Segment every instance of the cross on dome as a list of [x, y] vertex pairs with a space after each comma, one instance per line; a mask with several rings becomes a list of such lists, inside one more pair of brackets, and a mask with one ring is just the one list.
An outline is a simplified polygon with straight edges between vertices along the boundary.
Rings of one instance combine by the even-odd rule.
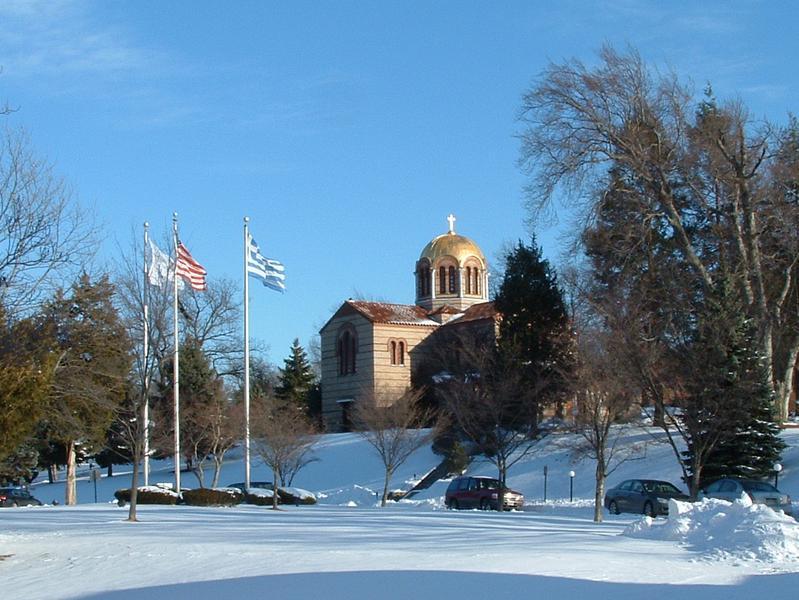
[[447, 220], [449, 224], [449, 231], [450, 235], [455, 233], [454, 228], [454, 224], [456, 220], [456, 217], [451, 213], [447, 216]]

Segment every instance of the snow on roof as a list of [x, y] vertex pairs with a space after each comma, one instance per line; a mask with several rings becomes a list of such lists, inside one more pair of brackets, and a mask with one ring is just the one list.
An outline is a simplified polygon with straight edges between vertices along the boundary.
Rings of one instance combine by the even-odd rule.
[[438, 323], [429, 318], [426, 310], [416, 305], [395, 304], [375, 302], [348, 300], [347, 303], [368, 319], [374, 323], [405, 325], [438, 326]]

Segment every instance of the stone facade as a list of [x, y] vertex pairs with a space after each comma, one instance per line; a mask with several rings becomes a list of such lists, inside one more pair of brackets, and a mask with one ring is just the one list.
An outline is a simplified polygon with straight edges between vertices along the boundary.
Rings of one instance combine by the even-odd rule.
[[488, 265], [479, 247], [469, 239], [454, 233], [454, 217], [450, 215], [448, 232], [433, 239], [422, 252], [415, 269], [416, 304], [410, 305], [347, 300], [321, 329], [322, 399], [323, 421], [328, 432], [350, 430], [352, 405], [365, 401], [389, 404], [410, 388], [413, 373], [421, 367], [436, 338], [432, 333], [455, 325], [468, 326], [494, 327], [497, 319], [492, 303], [488, 302]]

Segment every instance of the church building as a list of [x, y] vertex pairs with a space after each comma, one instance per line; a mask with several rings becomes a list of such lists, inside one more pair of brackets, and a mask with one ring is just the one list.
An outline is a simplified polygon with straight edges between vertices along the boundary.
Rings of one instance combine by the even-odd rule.
[[470, 239], [455, 232], [455, 216], [448, 215], [449, 230], [434, 238], [424, 247], [414, 268], [416, 300], [414, 305], [346, 300], [321, 329], [322, 414], [326, 431], [345, 431], [351, 429], [351, 407], [358, 401], [373, 401], [389, 404], [400, 396], [411, 386], [412, 374], [422, 367], [436, 333], [456, 327], [496, 326], [497, 314], [488, 298], [488, 264], [480, 248]]

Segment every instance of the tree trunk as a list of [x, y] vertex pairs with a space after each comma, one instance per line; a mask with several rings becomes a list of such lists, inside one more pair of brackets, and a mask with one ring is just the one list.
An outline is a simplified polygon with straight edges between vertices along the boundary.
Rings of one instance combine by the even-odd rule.
[[594, 521], [600, 524], [603, 520], [603, 502], [605, 490], [605, 473], [604, 456], [602, 456], [597, 460], [596, 469], [595, 503], [594, 510]]
[[794, 385], [794, 375], [799, 357], [799, 337], [796, 343], [789, 349], [788, 356], [785, 365], [785, 369], [775, 388], [776, 395], [775, 399], [777, 408], [777, 415], [780, 421], [786, 421], [789, 415], [789, 408], [790, 400]]
[[113, 465], [114, 464], [110, 463], [109, 464], [107, 467], [107, 477], [113, 477]]
[[222, 462], [221, 458], [218, 458], [216, 454], [214, 454], [214, 470], [211, 487], [215, 489], [218, 485], [221, 472]]
[[391, 470], [387, 468], [385, 472], [384, 486], [381, 501], [381, 507], [385, 507], [387, 503], [388, 494], [388, 490], [392, 474]]
[[507, 467], [505, 461], [501, 459], [498, 464], [499, 472], [499, 477], [500, 485], [497, 496], [497, 504], [496, 511], [503, 512], [505, 492], [504, 494], [507, 471]]
[[48, 476], [48, 480], [50, 484], [54, 483], [58, 481], [58, 474], [57, 467], [54, 463], [47, 466]]
[[697, 466], [696, 463], [694, 466], [690, 484], [690, 492], [691, 500], [697, 500], [700, 489], [701, 473], [701, 466]]
[[272, 507], [273, 511], [278, 509], [278, 488], [279, 474], [277, 470], [273, 468], [273, 488]]
[[67, 445], [67, 470], [65, 492], [65, 504], [69, 506], [73, 506], [77, 504], [76, 484], [76, 460], [75, 445], [74, 441], [69, 441]]
[[138, 491], [139, 469], [139, 452], [136, 452], [134, 457], [130, 499], [130, 503], [129, 512], [127, 520], [131, 522], [135, 522], [138, 521], [137, 516], [137, 499]]

